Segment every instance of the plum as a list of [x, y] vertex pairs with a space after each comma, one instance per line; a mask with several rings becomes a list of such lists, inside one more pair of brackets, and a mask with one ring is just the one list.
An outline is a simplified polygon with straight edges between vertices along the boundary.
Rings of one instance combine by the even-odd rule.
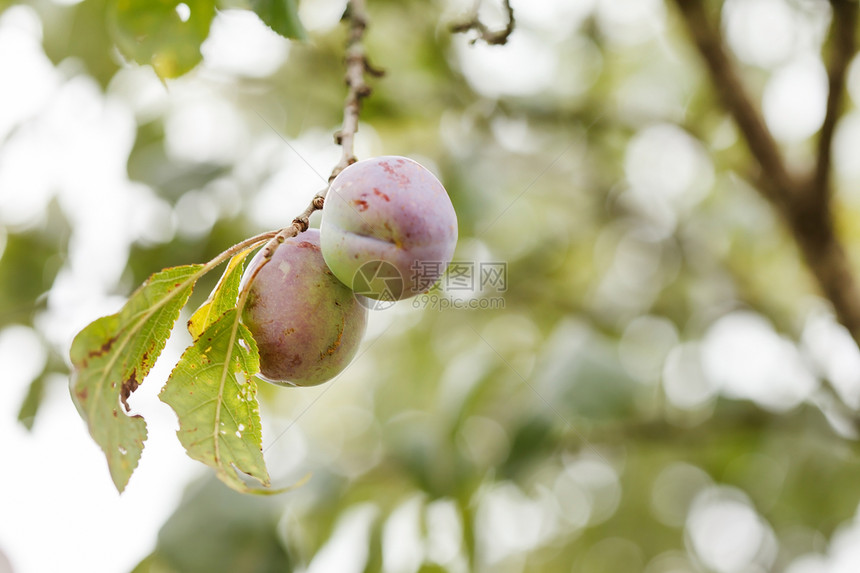
[[[241, 318], [253, 335], [260, 352], [261, 377], [278, 385], [308, 386], [317, 385], [333, 378], [347, 366], [354, 356], [366, 327], [367, 310], [347, 287], [334, 276], [325, 263], [320, 250], [320, 232], [314, 228], [285, 241], [276, 249], [270, 261], [258, 271], [249, 288], [248, 298]], [[262, 262], [262, 251], [253, 258], [242, 279], [247, 282]]]
[[333, 181], [327, 194], [320, 228], [323, 257], [336, 277], [362, 295], [381, 300], [401, 300], [426, 291], [441, 277], [452, 258], [457, 240], [457, 217], [450, 199], [444, 187], [430, 171], [411, 159], [395, 156], [383, 156], [357, 162], [343, 170]]

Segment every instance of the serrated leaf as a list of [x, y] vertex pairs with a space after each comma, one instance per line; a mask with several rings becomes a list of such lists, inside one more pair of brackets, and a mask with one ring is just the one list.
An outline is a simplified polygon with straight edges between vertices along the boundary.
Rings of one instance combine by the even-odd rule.
[[211, 23], [215, 13], [214, 0], [112, 0], [109, 15], [110, 28], [115, 42], [124, 55], [142, 65], [150, 64], [161, 79], [178, 77], [194, 68], [201, 59], [200, 46], [208, 36]]
[[236, 305], [242, 276], [243, 264], [248, 255], [254, 248], [250, 248], [232, 257], [217, 284], [206, 301], [197, 309], [189, 320], [187, 326], [192, 338], [196, 339], [212, 324]]
[[251, 8], [261, 19], [265, 23], [276, 32], [282, 36], [287, 38], [298, 39], [306, 39], [306, 32], [298, 16], [297, 4], [295, 0], [251, 0]]
[[181, 309], [190, 295], [204, 265], [188, 265], [165, 269], [152, 275], [129, 299], [118, 313], [97, 319], [78, 333], [71, 346], [70, 356], [74, 369], [71, 385], [72, 397], [93, 438], [105, 452], [112, 478], [118, 490], [122, 492], [138, 463], [147, 434], [145, 421], [140, 415], [129, 416], [127, 400], [146, 376], [163, 349]]
[[255, 478], [267, 488], [270, 484], [262, 453], [262, 435], [254, 376], [259, 370], [259, 355], [255, 341], [245, 326], [239, 322], [238, 312], [234, 307], [207, 328], [183, 354], [159, 396], [161, 400], [171, 406], [177, 414], [180, 426], [177, 435], [190, 457], [214, 468], [219, 478], [232, 488], [243, 492], [251, 490], [238, 475], [236, 469]]

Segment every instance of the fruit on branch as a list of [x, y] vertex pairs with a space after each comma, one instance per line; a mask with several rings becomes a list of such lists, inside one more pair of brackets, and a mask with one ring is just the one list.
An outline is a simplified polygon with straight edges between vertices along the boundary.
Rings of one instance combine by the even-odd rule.
[[359, 303], [357, 297], [334, 276], [327, 266], [320, 252], [320, 232], [314, 228], [285, 241], [277, 248], [268, 263], [257, 271], [263, 260], [262, 251], [253, 258], [243, 277], [244, 283], [257, 272], [249, 288], [248, 298], [241, 317], [253, 335], [259, 350], [262, 377], [278, 385], [313, 386], [329, 380], [342, 371], [354, 357], [366, 327], [367, 309]]
[[332, 182], [327, 195], [320, 226], [322, 253], [326, 262], [337, 278], [360, 294], [383, 300], [400, 300], [425, 292], [439, 279], [452, 259], [457, 240], [457, 218], [449, 196], [440, 182], [430, 171], [411, 159], [395, 156], [383, 156], [358, 162], [343, 170]]

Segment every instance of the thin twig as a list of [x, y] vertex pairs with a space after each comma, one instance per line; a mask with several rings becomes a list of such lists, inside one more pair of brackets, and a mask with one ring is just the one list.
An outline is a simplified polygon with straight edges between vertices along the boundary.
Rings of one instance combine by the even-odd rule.
[[[369, 65], [363, 41], [368, 22], [364, 0], [350, 0], [344, 16], [349, 21], [349, 34], [347, 42], [345, 61], [346, 65], [345, 78], [348, 90], [344, 105], [343, 127], [335, 134], [335, 141], [342, 146], [342, 157], [333, 169], [329, 179], [329, 184], [344, 169], [356, 161], [354, 150], [354, 140], [358, 127], [361, 101], [371, 94], [371, 87], [366, 83], [365, 74], [378, 77], [384, 73]], [[308, 229], [310, 216], [315, 212], [323, 209], [325, 198], [329, 187], [316, 194], [304, 211], [295, 218], [291, 224], [278, 232], [264, 247], [262, 251], [263, 260], [259, 266], [258, 270], [270, 260], [275, 251], [286, 239], [294, 237]]]
[[474, 44], [479, 39], [489, 45], [502, 45], [506, 44], [515, 27], [515, 22], [514, 12], [510, 0], [503, 0], [503, 6], [506, 12], [507, 19], [507, 23], [505, 27], [499, 30], [491, 30], [479, 19], [479, 11], [481, 0], [476, 0], [475, 7], [471, 16], [468, 20], [451, 25], [450, 30], [454, 33], [464, 33], [473, 30], [477, 32], [478, 36], [470, 41]]
[[341, 159], [330, 174], [329, 181], [333, 180], [341, 171], [356, 161], [354, 153], [354, 139], [357, 132], [362, 100], [370, 95], [372, 91], [365, 78], [366, 74], [376, 77], [382, 76], [384, 72], [373, 67], [369, 63], [363, 42], [364, 34], [368, 23], [368, 19], [364, 0], [351, 0], [344, 15], [349, 19], [349, 35], [346, 53], [346, 69], [345, 80], [348, 87], [348, 92], [344, 107], [343, 127], [335, 135], [335, 140], [342, 148], [342, 154]]
[[855, 39], [858, 16], [858, 3], [850, 0], [831, 0], [833, 12], [833, 37], [828, 71], [829, 87], [825, 118], [820, 131], [818, 143], [818, 157], [811, 185], [811, 192], [829, 198], [830, 190], [830, 174], [832, 151], [832, 141], [837, 121], [840, 116], [844, 97], [846, 73], [855, 51], [856, 39]]

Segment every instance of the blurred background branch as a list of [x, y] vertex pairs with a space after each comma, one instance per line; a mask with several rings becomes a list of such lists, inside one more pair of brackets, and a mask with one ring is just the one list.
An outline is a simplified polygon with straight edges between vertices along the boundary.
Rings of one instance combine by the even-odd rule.
[[811, 182], [810, 193], [827, 196], [821, 199], [829, 203], [832, 193], [831, 181], [833, 137], [837, 123], [844, 110], [847, 71], [856, 51], [856, 37], [858, 21], [858, 3], [850, 0], [829, 0], [833, 9], [831, 38], [829, 43], [828, 76], [828, 92], [825, 116], [818, 139], [817, 158], [814, 175]]
[[472, 31], [476, 32], [477, 36], [470, 41], [473, 43], [480, 40], [489, 45], [503, 45], [507, 43], [508, 39], [514, 30], [516, 23], [513, 9], [511, 5], [511, 0], [502, 0], [502, 4], [506, 18], [506, 23], [502, 29], [493, 30], [482, 21], [479, 14], [482, 0], [475, 0], [475, 4], [471, 16], [462, 21], [451, 25], [450, 30], [454, 33], [466, 33]]
[[736, 122], [761, 169], [761, 175], [757, 179], [756, 189], [771, 202], [786, 222], [809, 268], [823, 293], [830, 301], [839, 320], [860, 345], [860, 296], [854, 271], [835, 230], [830, 197], [830, 159], [834, 127], [841, 110], [847, 65], [855, 50], [854, 36], [857, 23], [857, 4], [848, 0], [833, 0], [833, 39], [826, 113], [819, 138], [814, 174], [811, 178], [804, 172], [790, 172], [774, 139], [757, 108], [752, 102], [731, 58], [727, 54], [717, 23], [713, 23], [706, 12], [705, 3], [694, 0], [675, 0], [689, 32], [705, 62], [715, 88], [719, 91], [722, 101]]

